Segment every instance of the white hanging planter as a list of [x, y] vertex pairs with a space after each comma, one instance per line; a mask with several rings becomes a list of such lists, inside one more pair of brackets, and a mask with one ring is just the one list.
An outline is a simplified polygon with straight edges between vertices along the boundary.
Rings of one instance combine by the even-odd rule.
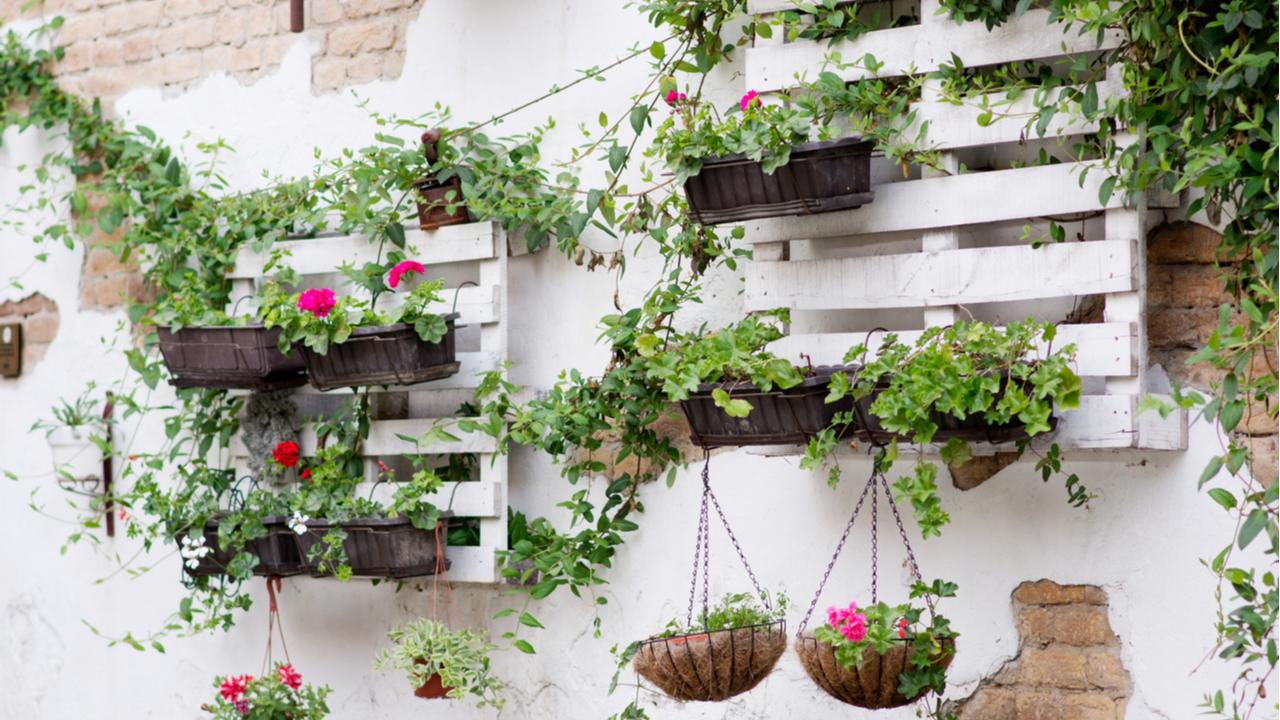
[[77, 480], [83, 480], [91, 477], [99, 481], [103, 473], [103, 453], [90, 438], [96, 429], [89, 426], [60, 427], [48, 435], [56, 477], [63, 480], [68, 476]]

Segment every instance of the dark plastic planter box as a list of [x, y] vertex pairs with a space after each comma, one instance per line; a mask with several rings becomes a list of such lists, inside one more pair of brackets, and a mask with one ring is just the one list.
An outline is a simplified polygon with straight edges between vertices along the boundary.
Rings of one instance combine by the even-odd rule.
[[246, 549], [258, 557], [259, 563], [254, 570], [254, 575], [265, 576], [285, 576], [296, 575], [307, 571], [307, 566], [303, 561], [293, 532], [287, 525], [289, 518], [285, 516], [271, 516], [262, 519], [268, 534], [249, 542]]
[[307, 378], [303, 361], [297, 354], [287, 357], [278, 350], [279, 327], [269, 329], [259, 326], [224, 326], [220, 327], [185, 327], [174, 333], [167, 327], [158, 327], [159, 345], [167, 367], [172, 376], [171, 384], [179, 388], [200, 387], [204, 388], [269, 390], [297, 387], [306, 383]]
[[[219, 521], [215, 519], [206, 522], [204, 529], [205, 547], [212, 549], [204, 557], [198, 559], [198, 564], [195, 568], [187, 567], [185, 558], [180, 558], [185, 573], [193, 577], [199, 577], [225, 574], [236, 553], [221, 550], [218, 543], [218, 533]], [[189, 533], [181, 532], [175, 536], [177, 546], [181, 550], [183, 540]]]
[[[763, 392], [754, 384], [744, 381], [701, 385], [681, 406], [690, 424], [692, 442], [701, 447], [739, 446], [807, 443], [811, 437], [829, 426], [836, 413], [853, 411], [853, 400], [847, 397], [831, 404], [825, 402], [831, 376], [837, 372], [854, 373], [858, 366], [823, 366], [814, 369], [814, 376], [789, 389]], [[717, 388], [725, 390], [732, 399], [744, 400], [752, 404], [752, 410], [745, 418], [732, 417], [714, 403], [711, 392]], [[850, 426], [841, 433], [841, 437], [853, 434], [856, 428]]]
[[[991, 423], [984, 418], [982, 413], [970, 414], [963, 421], [947, 413], [935, 412], [930, 414], [930, 421], [939, 426], [932, 440], [936, 443], [944, 443], [950, 439], [955, 438], [968, 442], [1002, 443], [1030, 438], [1026, 430], [1026, 424], [1014, 418], [1009, 423]], [[907, 438], [884, 428], [879, 419], [871, 413], [870, 408], [883, 390], [888, 388], [887, 384], [882, 384], [857, 402], [857, 411], [860, 427], [855, 436], [876, 444], [886, 444], [896, 439], [907, 443]], [[1050, 417], [1049, 423], [1051, 430], [1057, 427], [1057, 418]]]
[[404, 323], [388, 326], [355, 329], [346, 342], [329, 346], [327, 354], [321, 355], [301, 345], [295, 348], [304, 362], [312, 385], [320, 390], [348, 387], [383, 385], [406, 385], [446, 377], [457, 373], [460, 368], [455, 351], [455, 321], [459, 316], [456, 312], [443, 315], [449, 328], [439, 343], [423, 342], [413, 326]]
[[[443, 183], [432, 177], [423, 178], [414, 182], [413, 186], [417, 194], [417, 207], [421, 230], [431, 230], [450, 225], [469, 223], [469, 215], [466, 206], [462, 204], [461, 180], [456, 175]], [[447, 212], [447, 204], [457, 204], [454, 213]], [[451, 190], [454, 194], [452, 200], [446, 197]]]
[[873, 201], [875, 195], [870, 189], [870, 157], [874, 144], [856, 137], [837, 140], [807, 143], [793, 148], [788, 165], [777, 168], [771, 176], [764, 172], [762, 163], [737, 154], [716, 158], [705, 158], [701, 173], [687, 179], [684, 188], [691, 214], [695, 221], [707, 225], [770, 217], [813, 214], [858, 207]]
[[[348, 534], [343, 544], [353, 575], [362, 577], [399, 578], [433, 575], [439, 571], [437, 564], [437, 545], [435, 532], [415, 528], [407, 517], [381, 519], [375, 518], [354, 520], [340, 525]], [[309, 531], [302, 535], [295, 535], [299, 551], [309, 571], [315, 578], [331, 574], [320, 569], [319, 562], [308, 559], [310, 548], [321, 542], [331, 526], [328, 521], [312, 520], [307, 522]]]

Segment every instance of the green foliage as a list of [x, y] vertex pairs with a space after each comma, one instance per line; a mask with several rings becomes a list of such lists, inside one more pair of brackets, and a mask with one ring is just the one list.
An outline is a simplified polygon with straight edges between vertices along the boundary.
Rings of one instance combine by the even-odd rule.
[[[277, 662], [270, 672], [261, 678], [221, 676], [215, 678], [213, 685], [220, 690], [213, 705], [205, 704], [201, 709], [213, 714], [214, 720], [322, 720], [330, 711], [324, 699], [333, 691], [327, 686], [316, 690], [309, 684], [294, 688], [282, 681], [282, 672], [293, 672], [292, 666]], [[229, 699], [222, 693], [221, 688], [230, 686], [223, 684], [246, 679], [242, 693], [234, 695], [244, 709], [237, 708], [237, 702]], [[300, 676], [296, 676], [295, 684], [300, 681]]]
[[678, 617], [669, 621], [664, 630], [652, 638], [676, 637], [697, 633], [710, 633], [722, 630], [769, 624], [784, 619], [788, 600], [785, 593], [779, 593], [771, 603], [767, 589], [758, 599], [748, 592], [724, 595], [719, 602], [709, 607], [703, 607], [702, 613], [695, 617], [692, 625], [686, 626]]
[[402, 627], [398, 625], [387, 636], [396, 644], [391, 650], [383, 649], [374, 663], [374, 669], [381, 670], [389, 667], [406, 672], [414, 688], [422, 686], [432, 675], [439, 674], [450, 698], [460, 700], [471, 694], [478, 697], [477, 707], [491, 706], [501, 710], [507, 700], [500, 695], [506, 686], [491, 673], [489, 653], [498, 648], [487, 642], [485, 631], [468, 628], [452, 631], [447, 625], [424, 618]]
[[675, 112], [658, 127], [656, 140], [645, 156], [660, 158], [667, 169], [674, 173], [677, 183], [682, 184], [687, 178], [701, 172], [704, 158], [716, 158], [742, 153], [746, 158], [762, 163], [764, 172], [770, 174], [789, 162], [792, 146], [808, 142], [810, 121], [802, 111], [789, 105], [763, 105], [759, 97], [749, 101], [744, 97], [745, 109], [738, 105], [732, 106], [722, 121], [709, 104], [695, 100], [679, 100], [674, 103]]
[[[636, 359], [648, 378], [661, 381], [661, 388], [670, 402], [684, 400], [702, 384], [747, 380], [766, 392], [776, 387], [784, 389], [798, 385], [804, 378], [790, 362], [778, 358], [763, 350], [765, 345], [785, 336], [779, 329], [768, 321], [771, 316], [777, 324], [787, 325], [790, 319], [785, 311], [772, 311], [763, 315], [754, 315], [719, 330], [708, 332], [703, 328], [696, 332], [683, 334], [668, 333], [667, 339], [661, 341], [655, 332], [644, 333], [635, 338], [634, 347], [641, 357]], [[717, 406], [729, 407], [728, 394], [718, 389]]]

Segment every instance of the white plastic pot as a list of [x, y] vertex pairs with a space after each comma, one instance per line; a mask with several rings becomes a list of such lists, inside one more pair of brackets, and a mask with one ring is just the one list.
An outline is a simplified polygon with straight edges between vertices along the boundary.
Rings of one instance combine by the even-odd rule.
[[103, 453], [90, 438], [95, 429], [87, 426], [57, 428], [48, 436], [48, 440], [57, 477], [65, 479], [66, 474], [79, 481], [90, 477], [101, 479], [103, 472]]

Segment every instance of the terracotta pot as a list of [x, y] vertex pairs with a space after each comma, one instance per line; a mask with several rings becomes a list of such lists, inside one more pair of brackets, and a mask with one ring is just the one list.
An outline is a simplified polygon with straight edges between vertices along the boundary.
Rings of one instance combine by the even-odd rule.
[[[441, 227], [469, 222], [469, 215], [466, 206], [462, 204], [461, 179], [455, 176], [442, 183], [431, 177], [423, 178], [412, 183], [417, 195], [416, 200], [421, 230], [431, 230]], [[456, 204], [455, 212], [449, 213], [447, 209], [448, 204]], [[451, 191], [453, 194], [452, 198], [447, 197]]]
[[[425, 683], [414, 691], [415, 697], [430, 699], [443, 699], [448, 697], [448, 692], [453, 688], [444, 686], [442, 679], [439, 673], [435, 673], [428, 678]], [[418, 659], [414, 664], [424, 665], [426, 664], [424, 660]]]

